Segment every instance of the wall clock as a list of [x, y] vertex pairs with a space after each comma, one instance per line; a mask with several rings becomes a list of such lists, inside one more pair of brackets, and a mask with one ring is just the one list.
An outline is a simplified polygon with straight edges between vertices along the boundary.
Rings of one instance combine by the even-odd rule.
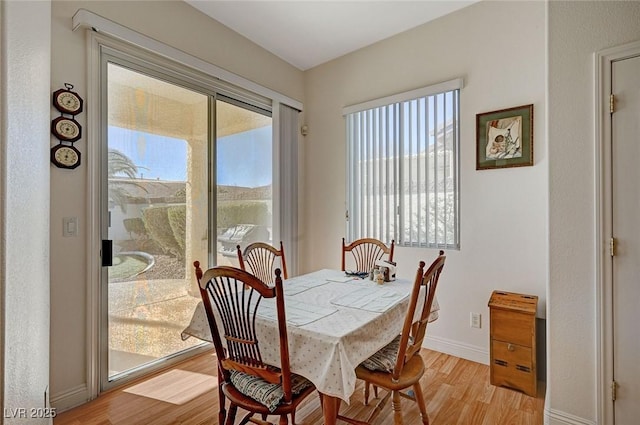
[[50, 160], [55, 166], [65, 169], [75, 169], [80, 165], [81, 157], [81, 153], [73, 144], [81, 138], [82, 134], [82, 129], [80, 124], [75, 120], [75, 116], [83, 111], [83, 100], [78, 94], [72, 91], [73, 85], [65, 82], [65, 88], [57, 90], [53, 93], [53, 106], [62, 114], [51, 121], [51, 132], [59, 140], [58, 145], [51, 148]]
[[53, 94], [53, 106], [59, 111], [71, 115], [76, 115], [82, 112], [83, 106], [83, 100], [78, 94], [72, 91], [73, 85], [65, 82], [65, 88], [57, 90]]
[[71, 146], [60, 144], [51, 148], [51, 162], [55, 165], [60, 168], [73, 169], [77, 168], [80, 164], [81, 154], [78, 149], [71, 145]]
[[80, 124], [71, 118], [67, 118], [62, 116], [57, 118], [52, 121], [52, 126], [51, 130], [55, 137], [63, 141], [71, 142], [75, 142], [81, 138], [81, 128]]

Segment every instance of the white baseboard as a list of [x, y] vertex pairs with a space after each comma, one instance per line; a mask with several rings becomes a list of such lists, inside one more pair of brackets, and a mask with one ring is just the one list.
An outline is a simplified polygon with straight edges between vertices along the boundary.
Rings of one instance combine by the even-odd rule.
[[596, 422], [579, 417], [560, 411], [553, 409], [549, 409], [545, 408], [544, 413], [544, 424], [547, 425], [596, 425]]
[[85, 383], [76, 387], [70, 389], [62, 393], [52, 395], [50, 401], [51, 406], [59, 413], [80, 405], [90, 400], [89, 392]]
[[444, 338], [430, 336], [426, 336], [423, 346], [428, 349], [444, 353], [479, 363], [489, 365], [489, 352], [481, 347], [475, 346]]

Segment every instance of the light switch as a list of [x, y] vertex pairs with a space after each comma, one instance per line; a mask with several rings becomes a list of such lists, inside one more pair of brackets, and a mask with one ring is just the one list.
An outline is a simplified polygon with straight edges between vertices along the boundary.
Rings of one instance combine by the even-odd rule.
[[63, 237], [76, 237], [78, 234], [78, 217], [63, 217]]

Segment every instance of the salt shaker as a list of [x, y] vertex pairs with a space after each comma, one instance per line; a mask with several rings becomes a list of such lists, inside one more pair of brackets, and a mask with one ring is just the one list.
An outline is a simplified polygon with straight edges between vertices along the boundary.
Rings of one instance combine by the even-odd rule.
[[384, 275], [381, 271], [376, 269], [374, 273], [374, 280], [379, 284], [383, 284], [384, 282]]

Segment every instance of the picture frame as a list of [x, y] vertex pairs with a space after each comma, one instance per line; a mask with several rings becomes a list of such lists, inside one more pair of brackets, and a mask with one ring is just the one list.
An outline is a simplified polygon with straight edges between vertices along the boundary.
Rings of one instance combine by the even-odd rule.
[[481, 170], [513, 167], [532, 166], [534, 162], [533, 135], [533, 104], [529, 104], [500, 110], [476, 114], [476, 170]]

